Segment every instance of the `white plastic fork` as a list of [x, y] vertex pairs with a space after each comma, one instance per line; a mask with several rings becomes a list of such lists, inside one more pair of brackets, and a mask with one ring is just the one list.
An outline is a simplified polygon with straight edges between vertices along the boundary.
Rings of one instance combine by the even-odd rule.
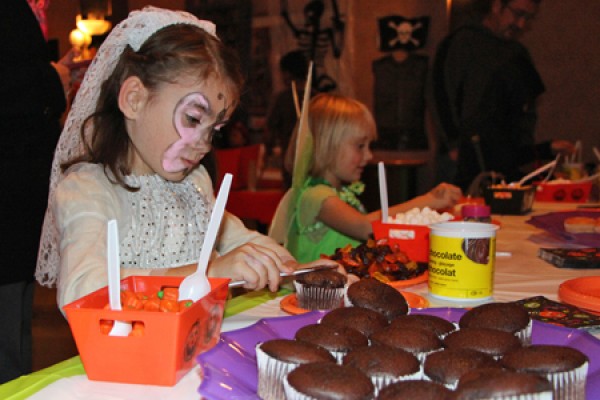
[[380, 161], [378, 164], [378, 175], [380, 196], [381, 210], [381, 223], [387, 223], [389, 215], [388, 214], [388, 198], [387, 181], [385, 167], [384, 163]]
[[206, 273], [208, 262], [213, 249], [227, 200], [232, 180], [232, 175], [227, 172], [224, 177], [214, 206], [211, 215], [200, 254], [197, 270], [182, 281], [179, 288], [179, 300], [191, 300], [195, 302], [210, 292], [211, 288]]
[[[113, 310], [122, 310], [120, 298], [120, 264], [117, 220], [109, 220], [107, 227], [107, 253], [108, 275], [108, 287], [110, 308]], [[115, 320], [112, 328], [108, 335], [112, 336], [128, 336], [132, 329], [132, 323]]]

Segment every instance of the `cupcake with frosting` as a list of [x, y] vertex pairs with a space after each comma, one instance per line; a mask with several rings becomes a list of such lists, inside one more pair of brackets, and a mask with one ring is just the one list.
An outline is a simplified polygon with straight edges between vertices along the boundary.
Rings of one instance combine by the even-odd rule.
[[451, 333], [444, 338], [444, 346], [449, 349], [472, 349], [489, 355], [499, 360], [507, 352], [523, 347], [520, 341], [513, 333], [487, 328], [464, 328]]
[[367, 374], [373, 383], [376, 395], [384, 387], [394, 382], [402, 380], [415, 379], [420, 379], [422, 376], [420, 363], [415, 355], [404, 350], [383, 346], [372, 346], [355, 349], [349, 352], [343, 359], [342, 364], [355, 367]]
[[327, 399], [362, 400], [369, 400], [373, 399], [374, 393], [374, 387], [371, 381], [365, 373], [351, 366], [341, 365], [318, 362], [300, 365], [288, 374], [284, 380], [284, 388], [285, 396], [279, 399], [296, 400]]
[[295, 335], [295, 339], [311, 343], [324, 348], [330, 352], [340, 364], [345, 355], [349, 352], [355, 349], [368, 346], [369, 342], [368, 338], [362, 333], [355, 329], [350, 327], [340, 326], [333, 326], [321, 324], [311, 324], [303, 327], [298, 330]]
[[346, 276], [337, 271], [329, 269], [323, 269], [299, 275], [294, 281], [298, 306], [301, 308], [309, 310], [329, 310], [343, 306], [343, 300], [348, 281]]
[[463, 348], [461, 349], [447, 349], [433, 353], [427, 356], [424, 362], [423, 368], [424, 376], [428, 379], [441, 384], [451, 389], [455, 389], [458, 382], [461, 377], [468, 372], [474, 369], [485, 367], [489, 368], [496, 367], [500, 369], [500, 367], [496, 360], [491, 356], [472, 349]]
[[459, 325], [460, 328], [484, 328], [500, 330], [511, 333], [517, 336], [524, 346], [531, 344], [532, 321], [529, 314], [523, 307], [516, 303], [489, 303], [477, 306], [469, 310], [460, 318]]
[[431, 381], [421, 380], [405, 380], [390, 384], [381, 390], [375, 400], [390, 400], [407, 399], [430, 400], [454, 400], [453, 392], [442, 385]]
[[432, 332], [417, 328], [405, 329], [401, 329], [397, 327], [389, 326], [386, 328], [378, 331], [370, 336], [372, 345], [382, 345], [401, 349], [409, 352], [415, 355], [422, 364], [428, 355], [443, 348], [443, 342], [439, 339], [437, 335]]
[[299, 365], [314, 362], [323, 362], [333, 365], [337, 364], [335, 358], [326, 350], [311, 343], [285, 339], [274, 339], [257, 344], [256, 349], [256, 353], [258, 377], [258, 384], [257, 393], [263, 400], [278, 400], [284, 398], [283, 383], [283, 379], [288, 373]]
[[356, 306], [371, 309], [382, 314], [390, 321], [397, 317], [405, 315], [409, 313], [409, 307], [407, 302], [403, 295], [396, 289], [374, 278], [364, 278], [350, 285], [347, 290], [345, 297], [345, 306]]
[[397, 317], [389, 324], [400, 329], [415, 328], [423, 329], [435, 333], [441, 340], [449, 334], [457, 330], [457, 326], [451, 322], [435, 315], [421, 314], [411, 314]]
[[470, 371], [462, 376], [455, 391], [455, 400], [491, 399], [500, 400], [551, 400], [553, 396], [552, 384], [545, 378], [535, 374], [517, 372], [499, 368], [480, 368]]
[[374, 333], [385, 328], [389, 325], [388, 319], [380, 313], [370, 309], [361, 307], [345, 307], [332, 310], [323, 317], [320, 323], [325, 325], [342, 326], [354, 328], [369, 338]]
[[567, 346], [551, 345], [533, 345], [521, 348], [505, 354], [501, 361], [502, 366], [515, 371], [538, 374], [548, 379], [553, 386], [554, 400], [573, 399], [585, 399], [585, 390], [589, 360], [587, 356], [578, 350]]

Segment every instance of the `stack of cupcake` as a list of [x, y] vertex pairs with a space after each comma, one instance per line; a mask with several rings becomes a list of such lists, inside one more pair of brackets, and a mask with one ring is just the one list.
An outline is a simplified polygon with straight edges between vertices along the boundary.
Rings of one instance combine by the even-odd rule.
[[588, 358], [578, 350], [565, 346], [531, 345], [532, 323], [528, 313], [520, 306], [513, 303], [490, 303], [470, 309], [455, 323], [433, 315], [412, 314], [402, 294], [388, 285], [373, 279], [364, 279], [348, 286], [343, 292], [341, 306], [335, 306], [317, 323], [298, 329], [293, 340], [285, 340], [285, 351], [280, 349], [281, 341], [275, 341], [276, 352], [269, 342], [257, 344], [259, 395], [266, 399], [284, 398], [291, 399], [428, 399], [502, 399], [523, 400], [546, 399], [584, 399], [588, 364]]

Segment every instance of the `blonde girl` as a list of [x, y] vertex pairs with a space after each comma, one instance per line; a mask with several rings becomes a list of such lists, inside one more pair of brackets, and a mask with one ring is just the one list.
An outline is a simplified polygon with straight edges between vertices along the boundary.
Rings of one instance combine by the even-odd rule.
[[[316, 260], [323, 254], [332, 255], [336, 249], [350, 244], [354, 246], [367, 239], [372, 233], [372, 222], [381, 218], [381, 211], [367, 213], [357, 196], [365, 189], [359, 179], [372, 156], [370, 144], [376, 137], [376, 129], [372, 115], [365, 105], [354, 99], [333, 94], [319, 94], [312, 99], [308, 111], [308, 125], [313, 136], [314, 144], [312, 161], [309, 173], [292, 208], [292, 220], [288, 235], [287, 248], [301, 263]], [[389, 207], [390, 215], [426, 206], [437, 209], [453, 206], [459, 199], [462, 193], [457, 187], [442, 183], [429, 192], [403, 203]]]

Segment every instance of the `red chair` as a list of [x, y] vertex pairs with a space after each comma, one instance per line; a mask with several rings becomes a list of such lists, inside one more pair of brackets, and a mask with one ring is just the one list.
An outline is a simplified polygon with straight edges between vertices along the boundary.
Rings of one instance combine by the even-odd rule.
[[231, 189], [226, 207], [228, 211], [242, 219], [255, 220], [264, 225], [270, 224], [278, 204], [284, 194], [283, 189], [264, 188], [260, 187], [260, 171], [261, 145], [257, 144], [238, 148], [216, 150], [218, 184], [220, 184], [225, 173], [232, 173], [233, 177]]

